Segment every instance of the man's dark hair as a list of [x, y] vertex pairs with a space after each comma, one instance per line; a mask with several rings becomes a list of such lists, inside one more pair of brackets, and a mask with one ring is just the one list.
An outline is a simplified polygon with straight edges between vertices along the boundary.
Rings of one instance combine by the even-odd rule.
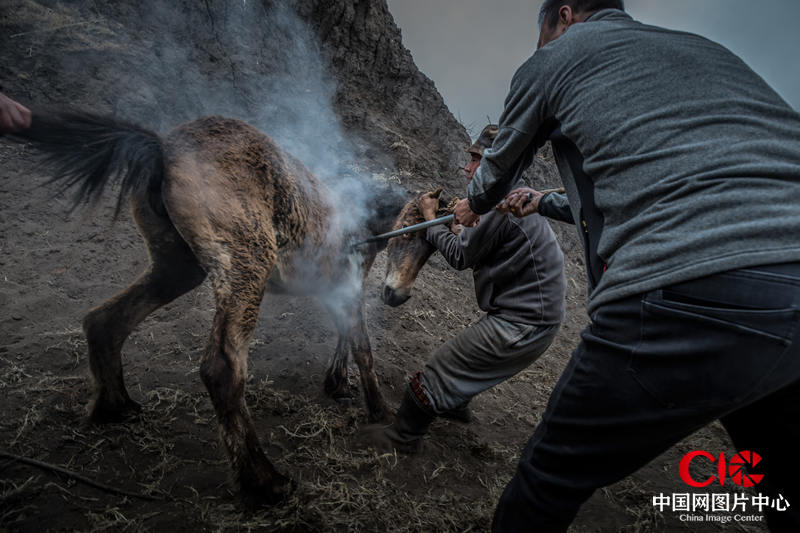
[[623, 0], [545, 0], [540, 10], [538, 23], [541, 28], [543, 22], [545, 22], [548, 28], [554, 28], [558, 21], [558, 11], [561, 6], [566, 5], [570, 6], [575, 13], [592, 13], [602, 9], [612, 8], [613, 9], [624, 10]]

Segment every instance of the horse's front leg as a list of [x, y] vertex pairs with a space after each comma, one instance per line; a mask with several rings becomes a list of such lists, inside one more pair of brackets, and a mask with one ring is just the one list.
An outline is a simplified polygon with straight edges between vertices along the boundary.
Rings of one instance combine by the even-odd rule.
[[[327, 395], [340, 403], [349, 404], [354, 398], [354, 392], [350, 384], [348, 370], [349, 358], [351, 347], [351, 340], [358, 315], [351, 310], [360, 304], [367, 276], [375, 257], [375, 251], [371, 249], [360, 257], [360, 265], [358, 256], [348, 256], [343, 268], [348, 273], [345, 280], [352, 280], [355, 276], [360, 276], [361, 290], [355, 294], [348, 294], [343, 298], [335, 301], [323, 298], [322, 301], [334, 321], [338, 336], [336, 349], [328, 367], [324, 383], [324, 390]], [[349, 282], [344, 281], [345, 287]]]
[[364, 392], [370, 422], [377, 422], [390, 421], [392, 416], [386, 405], [381, 393], [374, 367], [372, 353], [363, 310], [363, 303], [359, 302], [353, 309], [353, 326], [350, 331], [350, 341], [354, 359], [359, 368], [361, 381]]
[[335, 351], [326, 373], [324, 384], [324, 389], [326, 394], [335, 400], [344, 403], [348, 403], [354, 398], [351, 389], [348, 378], [348, 364], [350, 348], [349, 333], [342, 320], [337, 319], [335, 312], [331, 311], [335, 321], [338, 333], [338, 339]]

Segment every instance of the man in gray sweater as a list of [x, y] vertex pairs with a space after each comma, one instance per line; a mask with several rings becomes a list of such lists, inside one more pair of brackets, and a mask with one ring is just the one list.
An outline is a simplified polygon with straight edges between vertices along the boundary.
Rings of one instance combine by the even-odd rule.
[[[760, 456], [756, 491], [770, 498], [765, 513], [772, 531], [800, 531], [800, 484], [795, 477], [800, 426], [800, 116], [734, 54], [703, 37], [641, 24], [624, 13], [621, 0], [546, 0], [541, 10], [539, 48], [514, 76], [496, 139], [469, 186], [468, 197], [456, 207], [456, 219], [466, 226], [505, 198], [515, 213], [525, 215], [537, 208], [537, 200], [523, 207], [520, 191], [510, 193], [538, 147], [550, 139], [574, 219], [586, 249], [590, 324], [554, 390], [542, 420], [522, 454], [516, 473], [498, 502], [493, 531], [565, 531], [581, 505], [598, 488], [620, 480], [702, 426], [719, 418], [739, 451], [749, 450]], [[553, 196], [544, 199], [542, 211], [552, 208]]]
[[[564, 314], [565, 283], [562, 253], [551, 229], [543, 217], [537, 215], [521, 218], [492, 210], [482, 217], [476, 227], [462, 229], [457, 235], [448, 227], [441, 225], [428, 228], [426, 237], [440, 252], [452, 267], [460, 270], [472, 268], [478, 306], [487, 313], [481, 319], [435, 350], [423, 369], [412, 378], [393, 423], [384, 429], [383, 434], [395, 449], [408, 453], [417, 452], [430, 423], [437, 415], [468, 421], [470, 416], [467, 404], [476, 395], [525, 369], [548, 348], [556, 334]], [[490, 125], [484, 129], [476, 142], [467, 150], [472, 158], [465, 168], [468, 181], [472, 179], [485, 147], [490, 146], [497, 132], [496, 126]], [[435, 219], [439, 199], [430, 195], [418, 201], [418, 207], [425, 220]]]

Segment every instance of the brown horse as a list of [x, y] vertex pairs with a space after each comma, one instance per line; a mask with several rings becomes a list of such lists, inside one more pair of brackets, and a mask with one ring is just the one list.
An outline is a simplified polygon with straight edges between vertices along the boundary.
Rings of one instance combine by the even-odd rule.
[[[387, 257], [386, 273], [382, 293], [382, 298], [385, 303], [392, 306], [399, 306], [410, 298], [412, 289], [419, 272], [436, 249], [425, 237], [425, 231], [418, 231], [389, 239], [386, 249]], [[394, 225], [393, 230], [424, 222], [424, 218], [417, 206], [418, 200], [424, 196], [438, 198], [439, 206], [436, 214], [437, 218], [451, 214], [459, 198], [454, 199], [449, 202], [441, 198], [442, 188], [433, 191], [424, 193], [408, 202], [402, 208]]]
[[364, 220], [361, 234], [350, 231], [341, 213], [353, 208], [334, 209], [340, 199], [297, 160], [279, 148], [269, 137], [239, 120], [217, 117], [203, 118], [181, 125], [163, 138], [134, 124], [96, 115], [72, 113], [35, 113], [33, 126], [17, 136], [41, 150], [65, 187], [78, 186], [77, 202], [95, 200], [112, 177], [122, 181], [116, 210], [129, 194], [133, 215], [149, 251], [150, 265], [129, 287], [89, 312], [83, 321], [95, 391], [89, 417], [96, 422], [121, 421], [140, 409], [125, 389], [120, 350], [133, 329], [151, 312], [200, 285], [208, 276], [213, 290], [217, 310], [199, 371], [216, 411], [222, 439], [245, 500], [253, 504], [276, 502], [289, 492], [293, 483], [277, 472], [263, 451], [244, 401], [248, 350], [265, 290], [322, 296], [335, 321], [340, 336], [324, 384], [331, 396], [347, 395], [347, 358], [351, 351], [358, 366], [370, 421], [386, 420], [389, 414], [378, 386], [364, 316], [361, 294], [362, 283], [382, 243], [362, 247], [355, 255], [349, 243], [370, 234], [389, 230], [404, 201], [395, 191], [375, 190], [371, 214]]

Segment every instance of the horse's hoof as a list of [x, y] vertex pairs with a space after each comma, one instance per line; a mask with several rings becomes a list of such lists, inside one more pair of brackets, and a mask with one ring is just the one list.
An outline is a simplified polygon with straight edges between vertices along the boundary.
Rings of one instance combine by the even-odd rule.
[[241, 494], [243, 502], [248, 508], [253, 509], [261, 507], [275, 505], [285, 501], [297, 489], [297, 483], [292, 479], [277, 473], [273, 473], [268, 482], [260, 484], [247, 483], [243, 482], [241, 486]]
[[141, 405], [129, 398], [125, 398], [124, 400], [114, 403], [106, 401], [97, 401], [90, 407], [89, 416], [91, 422], [96, 424], [119, 423], [134, 420], [138, 418], [142, 410]]
[[332, 400], [340, 405], [345, 408], [352, 407], [359, 399], [348, 392], [343, 392], [341, 393], [331, 395], [331, 400]]
[[333, 396], [332, 398], [335, 402], [344, 407], [348, 408], [352, 406], [354, 402], [354, 397], [347, 395], [345, 396]]
[[339, 404], [346, 408], [351, 407], [357, 399], [357, 397], [346, 378], [342, 379], [336, 379], [329, 375], [326, 378], [324, 384], [324, 390], [327, 396]]
[[337, 379], [329, 375], [328, 375], [324, 382], [324, 391], [326, 395], [338, 401], [338, 398], [348, 397], [352, 397], [349, 384], [346, 378], [341, 379]]

